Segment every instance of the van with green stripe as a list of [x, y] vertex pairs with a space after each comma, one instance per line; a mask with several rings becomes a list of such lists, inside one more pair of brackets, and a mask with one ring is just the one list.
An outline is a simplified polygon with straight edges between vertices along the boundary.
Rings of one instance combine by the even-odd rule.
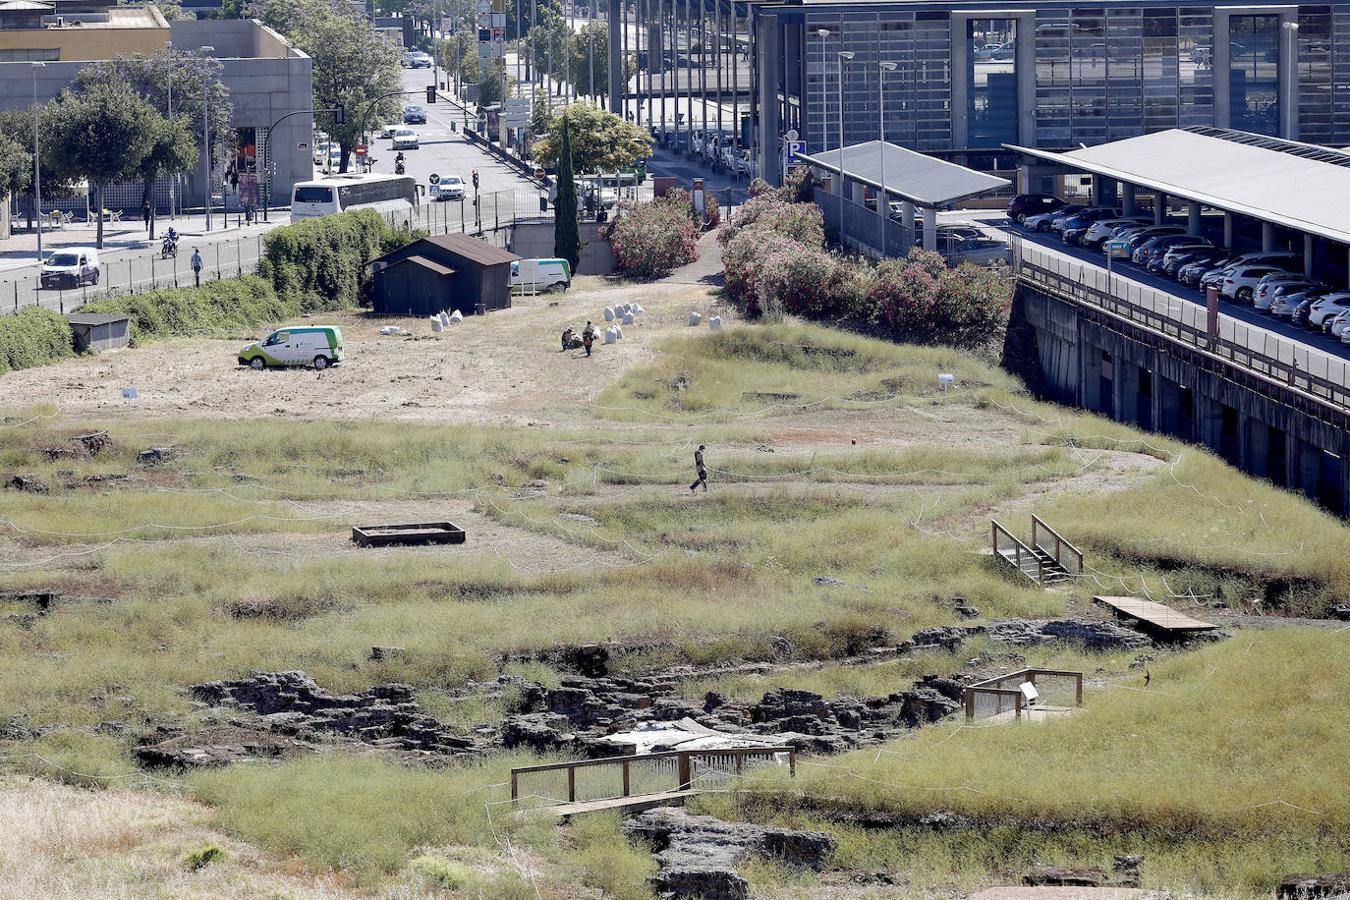
[[247, 345], [238, 352], [238, 364], [260, 370], [270, 367], [299, 366], [311, 366], [319, 371], [342, 361], [344, 354], [342, 334], [338, 326], [305, 326], [282, 329], [274, 332], [261, 341]]

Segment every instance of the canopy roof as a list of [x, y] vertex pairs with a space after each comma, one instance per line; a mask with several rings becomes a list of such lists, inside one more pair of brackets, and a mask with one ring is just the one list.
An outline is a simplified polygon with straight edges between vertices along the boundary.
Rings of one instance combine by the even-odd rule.
[[846, 177], [880, 190], [884, 157], [885, 189], [888, 196], [903, 199], [923, 207], [935, 207], [949, 204], [1008, 186], [1010, 181], [886, 142], [871, 141], [800, 157], [808, 163], [831, 172], [839, 172], [841, 154]]

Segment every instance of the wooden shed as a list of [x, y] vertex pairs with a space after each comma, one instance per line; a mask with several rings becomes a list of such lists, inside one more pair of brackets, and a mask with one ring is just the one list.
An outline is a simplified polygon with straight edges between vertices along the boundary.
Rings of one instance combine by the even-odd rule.
[[464, 315], [509, 307], [511, 303], [510, 284], [510, 264], [521, 257], [476, 238], [463, 235], [439, 235], [421, 239], [372, 261], [374, 272], [372, 301], [374, 313], [385, 315], [430, 315], [445, 311], [459, 310]]
[[74, 345], [77, 352], [83, 352], [91, 350], [100, 352], [125, 348], [129, 342], [129, 317], [125, 315], [86, 313], [73, 313], [66, 315], [74, 337]]

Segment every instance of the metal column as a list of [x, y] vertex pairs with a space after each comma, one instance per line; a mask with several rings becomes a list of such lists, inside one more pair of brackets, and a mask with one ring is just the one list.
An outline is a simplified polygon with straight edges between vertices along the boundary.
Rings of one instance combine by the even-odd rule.
[[625, 13], [624, 0], [609, 0], [607, 20], [608, 34], [608, 81], [609, 111], [624, 117], [624, 96], [626, 92], [626, 86], [623, 82], [623, 67], [626, 57], [623, 46], [626, 29], [624, 25]]

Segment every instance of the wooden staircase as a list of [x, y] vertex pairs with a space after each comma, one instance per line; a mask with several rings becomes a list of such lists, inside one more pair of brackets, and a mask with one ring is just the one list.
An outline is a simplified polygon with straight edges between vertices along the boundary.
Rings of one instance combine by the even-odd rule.
[[1032, 518], [1032, 541], [1029, 546], [995, 520], [991, 520], [993, 553], [1039, 586], [1044, 587], [1067, 582], [1083, 574], [1083, 554], [1034, 514]]

